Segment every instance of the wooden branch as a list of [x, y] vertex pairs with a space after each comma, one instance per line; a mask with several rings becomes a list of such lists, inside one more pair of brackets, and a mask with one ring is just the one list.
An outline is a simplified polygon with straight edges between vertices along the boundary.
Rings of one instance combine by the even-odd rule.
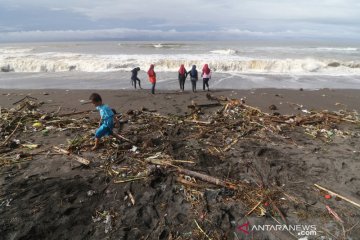
[[64, 155], [68, 155], [72, 157], [77, 161], [85, 165], [89, 165], [90, 163], [90, 161], [84, 158], [77, 155], [73, 154], [66, 150], [58, 147], [54, 146], [54, 150]]
[[128, 191], [126, 192], [129, 197], [132, 204], [133, 205], [135, 205], [135, 199], [130, 191]]
[[200, 231], [202, 233], [206, 236], [208, 240], [212, 240], [211, 239], [199, 225], [195, 219], [194, 220], [197, 227]]
[[329, 190], [317, 184], [314, 184], [315, 188], [316, 186], [317, 188], [327, 192], [331, 195], [338, 197], [356, 206], [360, 208], [360, 204], [352, 200], [351, 200], [348, 198], [336, 193]]
[[131, 182], [139, 180], [145, 179], [148, 177], [137, 177], [139, 178], [135, 178], [124, 180], [114, 180], [114, 183], [124, 183]]
[[176, 181], [185, 185], [186, 185], [197, 188], [204, 188], [207, 186], [204, 186], [188, 181], [180, 177], [178, 177], [177, 176]]
[[261, 204], [263, 200], [260, 201], [245, 215], [248, 216], [257, 209], [260, 204]]
[[0, 146], [5, 146], [7, 143], [15, 133], [18, 129], [21, 123], [21, 120], [23, 119], [20, 119], [17, 125], [13, 131], [4, 141]]
[[238, 187], [230, 182], [224, 181], [214, 177], [200, 173], [185, 169], [181, 168], [176, 168], [177, 172], [184, 174], [188, 176], [197, 178], [203, 181], [214, 184], [215, 185], [224, 187], [229, 189], [236, 190], [238, 189]]
[[222, 106], [222, 104], [218, 103], [208, 103], [206, 104], [200, 104], [188, 105], [187, 107], [191, 109], [202, 108], [209, 107], [207, 108]]
[[136, 144], [134, 142], [130, 140], [119, 134], [116, 134], [118, 137], [119, 138], [133, 144]]

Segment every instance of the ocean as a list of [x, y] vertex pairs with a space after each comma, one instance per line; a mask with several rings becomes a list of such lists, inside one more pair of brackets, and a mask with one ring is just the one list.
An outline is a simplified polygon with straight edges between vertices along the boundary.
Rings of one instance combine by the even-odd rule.
[[[74, 89], [130, 89], [130, 70], [138, 66], [142, 69], [139, 75], [144, 87], [150, 86], [145, 73], [150, 64], [155, 64], [155, 69], [158, 74], [158, 89], [178, 90], [177, 71], [181, 63], [189, 70], [193, 64], [201, 71], [203, 65], [207, 63], [214, 72], [209, 86], [214, 89], [289, 88], [301, 88], [308, 89], [331, 88], [360, 89], [360, 44], [305, 42], [300, 43], [250, 41], [222, 42], [215, 41], [207, 42], [130, 42], [114, 41], [112, 42], [81, 42], [0, 44], [0, 88], [44, 89], [49, 88]], [[190, 83], [186, 86], [190, 90]]]

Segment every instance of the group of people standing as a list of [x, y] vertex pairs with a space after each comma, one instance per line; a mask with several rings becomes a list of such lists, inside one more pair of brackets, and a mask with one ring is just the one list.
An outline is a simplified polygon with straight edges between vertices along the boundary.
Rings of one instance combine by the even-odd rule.
[[[185, 83], [188, 76], [190, 75], [190, 79], [192, 87], [192, 91], [196, 93], [196, 87], [199, 76], [196, 66], [197, 65], [193, 65], [190, 71], [187, 71], [184, 66], [184, 64], [181, 64], [180, 68], [178, 71], [178, 78], [181, 92], [185, 90]], [[205, 92], [206, 88], [209, 92], [209, 81], [211, 78], [211, 70], [208, 65], [209, 64], [205, 64], [203, 67], [202, 71], [201, 76], [203, 79], [203, 89]], [[152, 85], [151, 92], [153, 94], [155, 94], [156, 78], [156, 74], [154, 69], [155, 67], [152, 63], [147, 73], [148, 75], [149, 80]], [[132, 69], [131, 83], [135, 88], [136, 90], [136, 87], [137, 81], [141, 89], [141, 86], [140, 80], [137, 75], [140, 70], [140, 68], [139, 67]]]

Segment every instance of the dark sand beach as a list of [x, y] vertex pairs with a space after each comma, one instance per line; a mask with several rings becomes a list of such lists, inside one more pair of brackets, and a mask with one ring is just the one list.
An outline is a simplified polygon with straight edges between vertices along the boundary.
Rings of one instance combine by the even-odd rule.
[[[323, 89], [314, 91], [306, 90], [268, 89], [240, 90], [216, 90], [209, 92], [214, 97], [225, 97], [229, 99], [244, 99], [246, 106], [259, 108], [261, 112], [241, 105], [224, 107], [229, 101], [210, 100], [202, 90], [195, 94], [190, 92], [160, 91], [154, 96], [147, 90], [130, 91], [114, 90], [20, 90], [2, 89], [0, 93], [1, 116], [5, 116], [14, 103], [28, 96], [39, 105], [34, 108], [40, 117], [46, 115], [51, 117], [38, 118], [42, 125], [39, 130], [33, 127], [33, 121], [25, 122], [0, 149], [0, 239], [299, 239], [306, 236], [293, 231], [251, 231], [248, 235], [238, 228], [249, 221], [251, 225], [316, 225], [316, 235], [302, 239], [360, 239], [360, 208], [345, 200], [318, 189], [314, 184], [324, 187], [356, 203], [360, 203], [360, 126], [358, 120], [339, 121], [349, 113], [354, 117], [359, 110], [360, 90]], [[106, 139], [100, 150], [90, 151], [89, 139], [77, 145], [68, 141], [95, 131], [98, 114], [91, 104], [84, 104], [93, 91], [100, 93], [105, 103], [122, 113], [124, 122], [120, 133], [133, 143]], [[234, 184], [236, 188], [216, 185], [185, 173], [179, 173], [178, 167]], [[10, 131], [6, 122], [2, 117], [0, 142], [5, 142], [16, 126], [14, 121]], [[95, 111], [65, 116], [57, 126], [54, 122], [54, 116], [89, 110]], [[67, 156], [53, 151], [53, 146], [70, 149], [72, 155]], [[90, 161], [90, 165], [83, 165], [73, 159], [79, 155]], [[332, 118], [320, 113], [325, 110], [339, 114]], [[292, 123], [313, 114], [312, 121]], [[26, 144], [39, 144], [35, 149], [29, 149]], [[277, 127], [274, 122], [285, 118], [288, 122], [279, 122]], [[232, 114], [243, 117], [229, 118]], [[45, 133], [45, 127], [52, 125]], [[155, 163], [150, 160], [155, 159], [160, 162]], [[143, 175], [144, 170], [150, 173]]]

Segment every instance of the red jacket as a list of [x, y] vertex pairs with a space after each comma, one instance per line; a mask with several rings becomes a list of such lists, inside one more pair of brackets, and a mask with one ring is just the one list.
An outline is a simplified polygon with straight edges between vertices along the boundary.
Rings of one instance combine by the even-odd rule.
[[156, 73], [154, 71], [154, 65], [151, 65], [150, 68], [147, 73], [148, 73], [149, 80], [152, 84], [156, 83]]

